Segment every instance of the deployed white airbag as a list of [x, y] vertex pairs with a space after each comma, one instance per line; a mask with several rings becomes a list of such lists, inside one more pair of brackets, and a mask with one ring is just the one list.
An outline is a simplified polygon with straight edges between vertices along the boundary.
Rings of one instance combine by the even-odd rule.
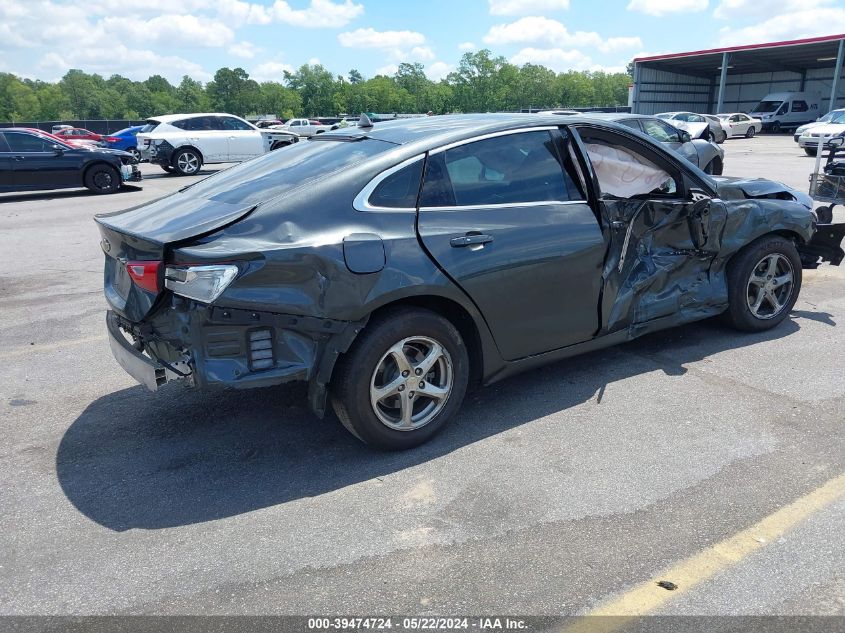
[[669, 174], [651, 163], [620, 147], [597, 143], [586, 143], [585, 146], [591, 163], [599, 181], [600, 187], [603, 193], [623, 198], [650, 193], [664, 185], [670, 178]]

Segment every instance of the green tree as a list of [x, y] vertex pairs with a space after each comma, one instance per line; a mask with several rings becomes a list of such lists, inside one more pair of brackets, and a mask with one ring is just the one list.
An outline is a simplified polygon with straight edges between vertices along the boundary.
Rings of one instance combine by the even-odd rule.
[[325, 116], [334, 113], [334, 93], [340, 88], [333, 74], [319, 64], [305, 64], [293, 73], [285, 70], [285, 81], [288, 87], [298, 92], [301, 97], [304, 116]]

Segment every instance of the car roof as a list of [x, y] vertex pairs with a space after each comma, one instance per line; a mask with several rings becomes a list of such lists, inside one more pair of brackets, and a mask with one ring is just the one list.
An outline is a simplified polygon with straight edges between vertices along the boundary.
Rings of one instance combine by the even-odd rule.
[[[486, 134], [520, 128], [570, 125], [580, 123], [596, 123], [595, 117], [584, 115], [545, 115], [522, 113], [489, 113], [487, 114], [470, 114], [444, 115], [403, 119], [375, 123], [373, 127], [364, 127], [342, 128], [322, 134], [314, 140], [329, 140], [336, 137], [344, 137], [352, 139], [362, 137], [380, 140], [398, 145], [406, 145], [419, 142], [427, 146], [434, 147], [451, 142]], [[604, 119], [612, 124], [615, 119]]]
[[177, 114], [173, 114], [150, 117], [146, 120], [151, 122], [168, 123], [179, 120], [208, 116], [231, 116], [241, 119], [237, 115], [233, 115], [229, 113], [215, 112], [210, 113], [197, 113]]

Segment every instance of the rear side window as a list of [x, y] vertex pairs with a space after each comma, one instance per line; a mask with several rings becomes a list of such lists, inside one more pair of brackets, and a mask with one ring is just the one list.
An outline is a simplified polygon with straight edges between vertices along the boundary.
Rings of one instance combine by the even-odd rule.
[[158, 127], [159, 123], [160, 122], [152, 121], [146, 123], [141, 129], [138, 133], [151, 133], [154, 129]]
[[792, 112], [805, 112], [809, 110], [809, 108], [806, 101], [801, 100], [797, 100], [792, 103]]
[[51, 151], [50, 145], [41, 138], [36, 136], [22, 133], [12, 132], [8, 132], [4, 134], [12, 152], [44, 152]]
[[638, 131], [642, 131], [640, 124], [636, 119], [623, 119], [618, 122], [625, 126], [633, 129]]
[[386, 177], [373, 191], [368, 200], [369, 205], [374, 207], [397, 208], [411, 209], [416, 208], [422, 175], [423, 161], [420, 159]]
[[564, 179], [563, 167], [553, 138], [548, 131], [531, 131], [486, 139], [463, 145], [432, 155], [428, 162], [421, 206], [483, 206], [583, 199], [568, 177], [575, 195], [571, 197]]
[[10, 148], [6, 142], [3, 134], [0, 134], [0, 152], [10, 152]]
[[219, 117], [222, 124], [222, 129], [228, 130], [243, 131], [249, 131], [254, 129], [247, 124], [233, 117]]
[[643, 119], [641, 122], [645, 133], [659, 142], [680, 142], [680, 136], [677, 129], [661, 121], [653, 119]]

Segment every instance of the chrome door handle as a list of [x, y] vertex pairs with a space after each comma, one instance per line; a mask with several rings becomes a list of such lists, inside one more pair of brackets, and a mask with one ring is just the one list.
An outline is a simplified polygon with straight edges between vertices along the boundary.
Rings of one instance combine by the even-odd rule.
[[493, 236], [484, 234], [468, 234], [463, 236], [452, 238], [449, 243], [453, 247], [465, 247], [475, 245], [482, 245], [493, 241]]

